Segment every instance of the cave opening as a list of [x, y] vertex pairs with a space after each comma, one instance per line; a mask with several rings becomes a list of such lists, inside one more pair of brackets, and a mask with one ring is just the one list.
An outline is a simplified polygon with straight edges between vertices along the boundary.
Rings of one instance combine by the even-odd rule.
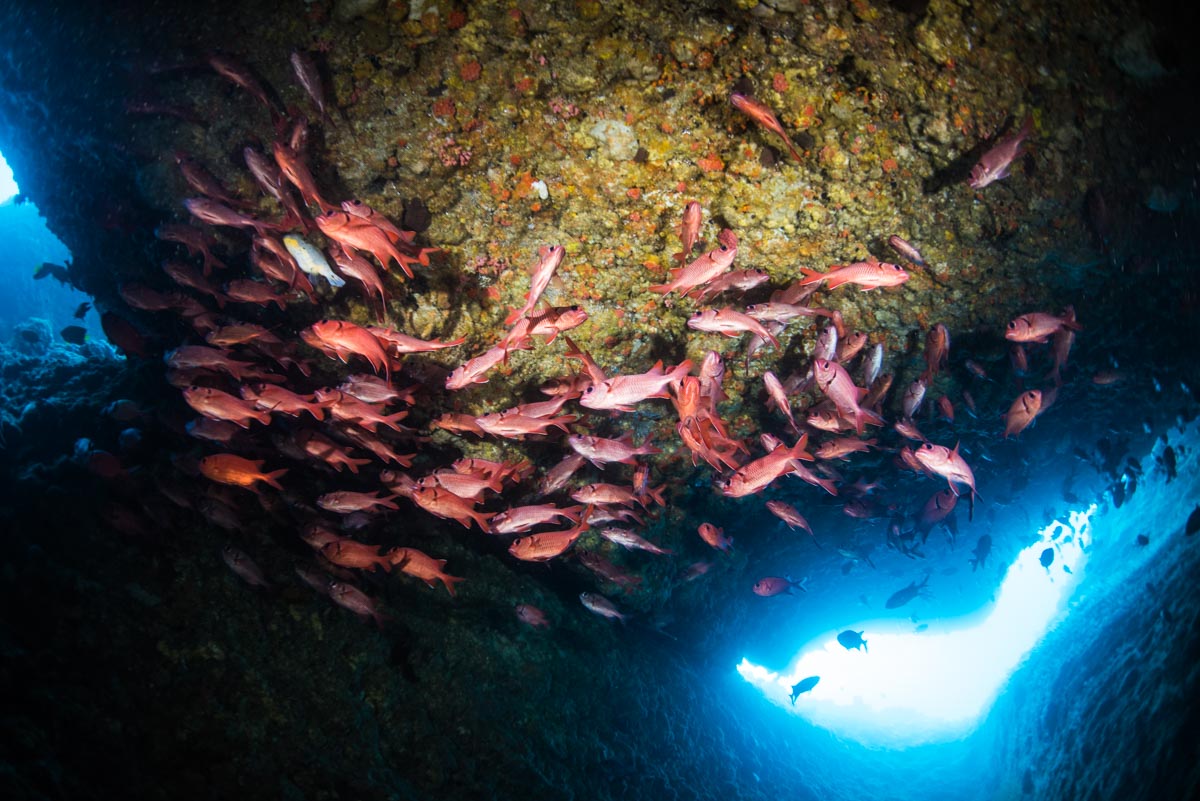
[[[738, 674], [759, 688], [771, 703], [837, 734], [876, 747], [901, 747], [955, 739], [968, 735], [978, 724], [1005, 683], [1046, 632], [1065, 618], [1072, 592], [1081, 580], [1091, 538], [1090, 519], [1097, 509], [1096, 504], [1042, 528], [1034, 542], [1021, 550], [1010, 564], [990, 603], [975, 613], [943, 618], [926, 615], [924, 622], [893, 618], [848, 622], [837, 636], [826, 636], [806, 644], [787, 667], [777, 672], [744, 660], [737, 666]], [[910, 592], [925, 592], [923, 585], [912, 582]], [[802, 682], [813, 677], [820, 679], [810, 687]]]
[[70, 285], [67, 267], [71, 260], [71, 252], [50, 230], [44, 217], [35, 204], [24, 196], [7, 160], [0, 153], [0, 239], [5, 245], [4, 259], [0, 263], [0, 280], [6, 290], [0, 294], [0, 341], [8, 341], [19, 326], [28, 333], [23, 338], [35, 336], [40, 340], [51, 340], [62, 337], [59, 333], [74, 326], [82, 330], [69, 330], [65, 336], [83, 341], [85, 337], [102, 338], [98, 316], [91, 306], [89, 297]]

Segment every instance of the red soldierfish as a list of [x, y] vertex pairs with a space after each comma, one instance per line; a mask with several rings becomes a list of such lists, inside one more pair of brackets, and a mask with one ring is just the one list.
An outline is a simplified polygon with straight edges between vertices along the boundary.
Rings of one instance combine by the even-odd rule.
[[253, 586], [268, 587], [269, 585], [260, 568], [242, 551], [232, 546], [227, 545], [222, 550], [222, 558], [232, 571], [249, 584]]
[[764, 384], [769, 399], [773, 405], [785, 414], [794, 431], [797, 427], [788, 397], [780, 380], [770, 371], [766, 371], [763, 375]]
[[798, 282], [801, 285], [817, 284], [826, 280], [829, 290], [848, 283], [859, 285], [865, 292], [876, 288], [897, 286], [908, 280], [909, 276], [907, 272], [897, 265], [875, 261], [865, 261], [839, 267], [835, 266], [827, 272], [822, 273], [802, 266], [801, 270], [807, 277]]
[[249, 402], [214, 388], [192, 386], [183, 390], [184, 399], [193, 409], [206, 417], [216, 420], [226, 420], [248, 429], [250, 420], [256, 420], [265, 425], [269, 425], [271, 420], [269, 413], [257, 410]]
[[953, 404], [948, 396], [943, 395], [938, 398], [937, 405], [942, 416], [949, 422], [953, 424], [955, 420], [955, 412]]
[[1012, 404], [1005, 417], [1006, 424], [1004, 436], [1005, 439], [1019, 434], [1033, 422], [1043, 409], [1043, 402], [1042, 393], [1037, 390], [1030, 390], [1021, 394]]
[[616, 376], [591, 385], [584, 392], [579, 401], [583, 407], [598, 410], [614, 410], [626, 412], [633, 411], [633, 404], [649, 398], [669, 398], [666, 387], [679, 382], [687, 375], [692, 365], [691, 360], [685, 360], [669, 371], [665, 371], [661, 359], [645, 374]]
[[175, 160], [185, 180], [193, 189], [201, 194], [227, 206], [247, 209], [252, 206], [248, 203], [232, 195], [221, 183], [219, 179], [210, 172], [201, 164], [182, 151], [176, 151]]
[[953, 511], [957, 503], [958, 496], [952, 489], [944, 489], [931, 496], [924, 506], [918, 519], [919, 525], [925, 528], [930, 527], [944, 519]]
[[1062, 317], [1056, 317], [1048, 313], [1034, 312], [1022, 315], [1016, 318], [1008, 323], [1005, 338], [1015, 342], [1031, 342], [1046, 343], [1052, 334], [1064, 328], [1074, 331], [1082, 330], [1082, 326], [1075, 321], [1073, 311], [1069, 314]]
[[735, 290], [746, 292], [770, 280], [769, 274], [759, 269], [748, 269], [729, 272], [721, 275], [703, 286], [692, 290], [687, 294], [698, 302], [703, 303], [726, 291]]
[[704, 542], [714, 548], [723, 551], [729, 551], [733, 545], [733, 538], [725, 536], [722, 529], [715, 526], [710, 523], [704, 522], [698, 528], [698, 533]]
[[372, 334], [384, 347], [389, 354], [396, 357], [407, 354], [430, 352], [455, 347], [465, 342], [465, 337], [446, 342], [435, 340], [422, 340], [385, 327], [377, 326], [367, 326], [366, 330]]
[[323, 199], [318, 188], [314, 177], [305, 163], [301, 154], [282, 142], [274, 142], [273, 147], [273, 155], [284, 177], [299, 190], [301, 196], [306, 202], [318, 205], [323, 212], [329, 212], [337, 208]]
[[616, 619], [624, 623], [627, 616], [620, 612], [612, 602], [603, 596], [595, 593], [583, 592], [579, 597], [582, 604], [590, 611], [600, 616], [612, 619]]
[[669, 555], [673, 552], [668, 549], [664, 549], [645, 539], [631, 531], [619, 528], [607, 528], [600, 531], [600, 537], [628, 549], [641, 550], [660, 555]]
[[440, 581], [451, 596], [455, 596], [455, 584], [466, 579], [446, 574], [443, 570], [447, 560], [441, 559], [435, 559], [415, 548], [401, 547], [388, 551], [387, 556], [392, 560], [392, 565], [405, 574], [422, 580], [431, 588], [436, 587], [435, 581]]
[[257, 493], [256, 483], [262, 481], [277, 489], [283, 489], [277, 480], [289, 471], [282, 469], [266, 473], [262, 472], [263, 460], [252, 460], [231, 454], [224, 453], [207, 456], [199, 461], [200, 472], [211, 480], [224, 484], [242, 487]]
[[681, 223], [677, 231], [682, 243], [682, 251], [673, 255], [673, 259], [677, 261], [682, 265], [686, 264], [699, 238], [699, 232], [702, 221], [702, 207], [698, 201], [690, 201], [685, 207]]
[[702, 255], [684, 267], [673, 269], [669, 283], [649, 286], [649, 290], [656, 293], [665, 294], [675, 291], [685, 294], [695, 288], [709, 283], [728, 270], [736, 256], [738, 250], [736, 237], [731, 232], [717, 248]]
[[220, 75], [245, 90], [261, 102], [269, 111], [274, 119], [279, 116], [280, 110], [277, 103], [268, 95], [266, 90], [246, 65], [227, 55], [218, 53], [211, 53], [207, 58], [209, 65]]
[[346, 363], [350, 355], [357, 355], [367, 360], [377, 373], [383, 368], [386, 379], [390, 384], [390, 362], [379, 339], [369, 331], [349, 321], [333, 320], [321, 320], [302, 332], [302, 338], [311, 345], [327, 352]]
[[807, 578], [795, 583], [788, 577], [771, 576], [762, 578], [753, 584], [753, 592], [757, 595], [764, 597], [771, 597], [782, 593], [793, 594], [792, 590], [797, 589], [806, 592]]
[[912, 382], [906, 390], [902, 400], [902, 406], [905, 417], [911, 420], [922, 404], [926, 393], [927, 385], [924, 378], [918, 378]]
[[845, 459], [849, 454], [860, 452], [864, 453], [869, 452], [870, 447], [877, 443], [874, 438], [866, 440], [844, 437], [822, 443], [814, 453], [818, 459], [825, 460]]
[[543, 611], [539, 608], [530, 604], [518, 604], [514, 606], [514, 611], [519, 621], [533, 628], [549, 628], [550, 624], [548, 619]]
[[297, 78], [319, 112], [326, 121], [332, 125], [333, 121], [328, 112], [323, 82], [316, 64], [309, 53], [297, 50], [292, 52], [290, 56], [290, 62]]
[[338, 491], [325, 494], [319, 497], [316, 502], [318, 506], [325, 510], [341, 514], [349, 514], [355, 512], [374, 512], [377, 506], [395, 511], [399, 508], [393, 501], [396, 495], [381, 497], [375, 492]]
[[243, 385], [238, 392], [243, 399], [253, 403], [256, 408], [269, 412], [275, 412], [298, 418], [302, 413], [307, 413], [319, 422], [325, 420], [325, 408], [322, 404], [313, 402], [311, 395], [306, 398], [283, 387], [261, 383], [250, 385]]
[[914, 264], [923, 267], [926, 265], [918, 249], [913, 245], [904, 239], [896, 235], [891, 235], [888, 240], [888, 243], [891, 248]]
[[390, 572], [392, 566], [391, 561], [386, 555], [379, 554], [380, 545], [369, 545], [350, 538], [338, 537], [323, 545], [320, 549], [321, 555], [330, 562], [340, 567], [373, 571], [377, 567], [382, 568], [384, 572]]
[[757, 320], [744, 313], [736, 311], [731, 306], [718, 309], [709, 309], [693, 314], [686, 323], [691, 329], [714, 333], [720, 333], [728, 337], [736, 337], [743, 333], [752, 333], [779, 348], [778, 339]]
[[781, 137], [791, 154], [798, 162], [803, 160], [778, 119], [768, 107], [757, 101], [737, 93], [733, 93], [729, 96], [731, 104], [738, 110], [752, 119], [763, 127]]
[[373, 619], [378, 628], [382, 629], [385, 621], [390, 618], [377, 610], [376, 602], [358, 588], [344, 581], [330, 580], [327, 589], [327, 594], [333, 602], [363, 618], [369, 617]]
[[466, 528], [470, 528], [472, 521], [485, 533], [489, 530], [489, 513], [475, 511], [473, 502], [462, 498], [440, 487], [416, 489], [410, 499], [426, 511], [436, 516], [457, 521]]
[[590, 526], [586, 521], [586, 513], [582, 522], [572, 528], [565, 530], [539, 533], [517, 539], [510, 546], [508, 550], [511, 555], [523, 561], [543, 562], [555, 558], [568, 550]]
[[662, 452], [647, 441], [640, 446], [634, 447], [632, 443], [632, 433], [628, 433], [619, 439], [609, 439], [587, 435], [574, 435], [567, 437], [570, 447], [597, 467], [613, 462], [625, 464], [637, 464], [637, 456], [658, 454]]
[[921, 378], [927, 381], [947, 367], [950, 343], [950, 336], [948, 330], [944, 324], [938, 323], [927, 332], [924, 356], [927, 367]]
[[970, 487], [973, 498], [977, 494], [972, 470], [958, 452], [958, 445], [953, 449], [927, 442], [914, 451], [915, 460], [924, 468], [947, 479], [952, 491], [956, 492], [955, 483], [964, 484]]
[[[1052, 350], [1054, 365], [1046, 377], [1053, 380], [1056, 386], [1061, 386], [1061, 368], [1065, 365], [1074, 342], [1075, 334], [1073, 330], [1065, 326], [1052, 334]], [[1069, 306], [1064, 310], [1061, 320], [1075, 322], [1075, 314], [1073, 306]]]
[[543, 504], [510, 508], [493, 516], [489, 521], [490, 533], [501, 535], [522, 533], [531, 529], [535, 526], [555, 521], [559, 518], [578, 524], [580, 513], [584, 507], [576, 506], [561, 508], [553, 504]]
[[808, 434], [803, 434], [791, 449], [781, 443], [764, 456], [741, 467], [727, 479], [719, 479], [713, 482], [726, 497], [739, 497], [760, 492], [781, 476], [791, 471], [794, 462], [801, 459], [810, 461], [814, 458], [805, 450]]
[[779, 500], [771, 500], [766, 503], [766, 507], [770, 511], [787, 525], [793, 529], [801, 528], [808, 532], [811, 536], [813, 533], [811, 527], [805, 518], [791, 505]]
[[272, 230], [276, 229], [276, 225], [253, 218], [234, 210], [219, 202], [206, 197], [186, 198], [184, 205], [192, 216], [203, 222], [211, 225], [241, 228], [254, 228], [261, 236]]
[[365, 220], [342, 210], [333, 209], [316, 217], [317, 228], [328, 238], [338, 243], [344, 248], [351, 248], [368, 252], [376, 258], [385, 270], [391, 261], [395, 260], [409, 277], [413, 277], [413, 273], [409, 265], [417, 260], [400, 252], [385, 231]]
[[971, 172], [968, 184], [972, 189], [982, 189], [993, 182], [1007, 177], [1012, 162], [1024, 154], [1023, 142], [1032, 132], [1033, 122], [1032, 117], [1027, 117], [1022, 126], [1018, 131], [1001, 138], [980, 159]]
[[560, 245], [542, 247], [539, 251], [540, 259], [531, 272], [531, 286], [525, 297], [525, 302], [522, 308], [512, 310], [506, 319], [504, 324], [509, 327], [519, 319], [526, 316], [534, 309], [551, 280], [555, 271], [561, 263], [565, 254], [565, 248]]
[[848, 372], [841, 365], [829, 360], [819, 359], [814, 361], [814, 375], [818, 387], [834, 404], [841, 416], [854, 421], [856, 433], [862, 434], [865, 420], [869, 419], [873, 421], [879, 418], [859, 406], [859, 400], [865, 392], [854, 384]]

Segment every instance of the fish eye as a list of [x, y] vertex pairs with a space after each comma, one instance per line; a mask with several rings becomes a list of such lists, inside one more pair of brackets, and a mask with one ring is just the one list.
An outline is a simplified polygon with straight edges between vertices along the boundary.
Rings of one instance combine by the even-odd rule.
[[1017, 326], [1017, 322], [1018, 321], [1014, 320], [1008, 323], [1008, 328], [1011, 329], [1015, 329]]
[[727, 252], [729, 248], [726, 245], [722, 244], [718, 247], [721, 252]]

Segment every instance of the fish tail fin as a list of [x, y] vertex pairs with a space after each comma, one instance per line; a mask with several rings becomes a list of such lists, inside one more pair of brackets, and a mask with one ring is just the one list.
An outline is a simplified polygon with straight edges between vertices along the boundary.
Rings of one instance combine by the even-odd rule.
[[445, 587], [447, 591], [452, 597], [456, 597], [455, 583], [465, 581], [465, 577], [459, 577], [450, 575], [443, 573], [439, 573], [436, 578], [440, 580]]
[[288, 469], [284, 468], [263, 474], [263, 481], [278, 490], [284, 490], [281, 484], [277, 480], [287, 474]]
[[798, 282], [801, 285], [805, 285], [817, 283], [824, 279], [826, 274], [810, 268], [804, 267], [800, 267], [801, 272], [805, 275], [805, 278]]
[[[688, 375], [693, 365], [691, 359], [686, 359], [679, 363], [676, 367], [671, 370], [672, 383], [677, 384], [681, 383], [683, 379]], [[658, 365], [661, 366], [661, 361]]]

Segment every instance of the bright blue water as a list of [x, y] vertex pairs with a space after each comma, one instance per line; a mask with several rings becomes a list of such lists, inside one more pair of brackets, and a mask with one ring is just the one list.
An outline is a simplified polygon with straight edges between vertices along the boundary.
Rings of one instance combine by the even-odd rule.
[[49, 277], [35, 282], [33, 275], [36, 266], [45, 261], [64, 264], [71, 258], [70, 251], [49, 229], [33, 202], [16, 203], [14, 196], [19, 190], [8, 165], [0, 154], [0, 244], [0, 287], [0, 342], [8, 341], [16, 324], [33, 317], [46, 319], [55, 333], [70, 325], [80, 324], [89, 329], [89, 337], [103, 339], [96, 311], [89, 311], [83, 320], [74, 319], [73, 314], [80, 304], [91, 300], [88, 296]]
[[[1063, 618], [1075, 584], [1082, 578], [1091, 536], [1089, 521], [1095, 507], [1044, 528], [1034, 543], [1021, 551], [1008, 570], [988, 608], [968, 617], [932, 619], [918, 630], [904, 619], [842, 620], [840, 630], [862, 631], [867, 650], [847, 649], [836, 640], [837, 631], [801, 647], [791, 664], [777, 672], [743, 659], [737, 671], [776, 705], [836, 734], [870, 745], [896, 747], [957, 739], [975, 728], [1015, 669], [1051, 627]], [[790, 688], [808, 676], [820, 676], [817, 686], [790, 702]], [[1048, 548], [1055, 556], [1050, 565], [1044, 567], [1040, 560]]]

